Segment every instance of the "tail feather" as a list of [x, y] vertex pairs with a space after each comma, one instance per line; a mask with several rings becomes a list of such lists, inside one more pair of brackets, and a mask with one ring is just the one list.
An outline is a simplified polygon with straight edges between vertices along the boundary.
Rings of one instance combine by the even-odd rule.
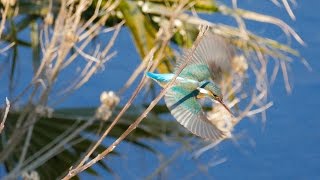
[[148, 72], [145, 74], [150, 78], [154, 80], [162, 86], [167, 83], [171, 81], [170, 80], [174, 77], [174, 74], [160, 74]]

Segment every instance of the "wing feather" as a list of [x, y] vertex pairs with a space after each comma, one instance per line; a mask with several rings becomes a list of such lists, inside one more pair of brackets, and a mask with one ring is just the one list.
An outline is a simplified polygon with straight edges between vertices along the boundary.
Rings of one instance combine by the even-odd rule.
[[167, 92], [165, 96], [165, 101], [171, 113], [181, 125], [182, 125], [194, 134], [203, 138], [214, 140], [218, 140], [225, 137], [224, 132], [218, 129], [217, 127], [210, 123], [196, 98], [197, 90], [193, 91], [187, 90], [182, 87], [178, 85], [174, 85]]
[[[198, 45], [193, 54], [191, 59], [188, 64], [181, 73], [180, 76], [200, 81], [206, 80], [210, 78], [215, 81], [219, 81], [221, 79], [222, 73], [230, 71], [231, 67], [231, 61], [234, 55], [234, 48], [222, 37], [214, 34], [208, 31], [201, 40]], [[176, 66], [176, 70], [187, 60], [191, 50], [187, 50], [183, 53], [182, 57], [178, 59]]]

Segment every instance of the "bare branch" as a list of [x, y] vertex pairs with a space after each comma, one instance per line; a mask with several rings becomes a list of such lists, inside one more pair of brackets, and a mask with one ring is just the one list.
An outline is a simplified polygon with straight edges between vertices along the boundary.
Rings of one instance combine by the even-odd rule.
[[10, 103], [7, 97], [6, 98], [6, 106], [5, 111], [3, 116], [2, 121], [0, 125], [0, 134], [1, 134], [5, 126], [5, 122], [7, 118], [7, 116], [9, 112], [10, 107]]
[[[137, 118], [135, 122], [133, 122], [123, 134], [115, 141], [104, 151], [87, 163], [81, 166], [78, 166], [74, 169], [70, 170], [68, 174], [63, 178], [64, 180], [72, 178], [72, 177], [81, 172], [92, 166], [94, 164], [102, 159], [108, 154], [115, 149], [118, 144], [132, 132], [147, 115], [152, 109], [160, 100], [164, 95], [168, 89], [175, 81], [178, 76], [189, 62], [191, 60], [192, 56], [200, 41], [204, 34], [207, 30], [207, 27], [203, 28], [203, 26], [200, 30], [199, 34], [190, 52], [186, 61], [179, 68], [173, 78], [164, 88], [157, 97], [153, 100], [145, 111]], [[142, 82], [139, 86], [144, 82], [146, 76], [144, 75], [141, 81]], [[100, 143], [102, 142], [102, 139], [99, 139]], [[84, 163], [84, 161], [81, 162]]]

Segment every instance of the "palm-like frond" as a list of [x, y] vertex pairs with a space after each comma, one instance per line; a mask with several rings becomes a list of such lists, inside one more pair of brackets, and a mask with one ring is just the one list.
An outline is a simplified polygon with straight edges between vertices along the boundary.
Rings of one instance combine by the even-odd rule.
[[[35, 124], [31, 140], [29, 149], [26, 156], [26, 160], [20, 168], [30, 170], [35, 169], [39, 174], [41, 178], [49, 179], [63, 175], [83, 154], [95, 141], [95, 137], [100, 134], [98, 131], [104, 129], [110, 125], [110, 121], [105, 122], [98, 120], [94, 120], [91, 118], [94, 114], [96, 108], [68, 108], [64, 109], [59, 109], [54, 112], [51, 117], [41, 117], [39, 121]], [[158, 114], [151, 113], [145, 122], [134, 131], [126, 140], [126, 142], [155, 154], [160, 153], [156, 150], [145, 141], [147, 139], [156, 141], [160, 141], [165, 137], [171, 136], [175, 138], [182, 138], [190, 135], [182, 129], [178, 123], [159, 118]], [[132, 107], [115, 127], [111, 132], [109, 138], [118, 138], [140, 114], [142, 108]], [[7, 171], [12, 171], [17, 164], [23, 147], [19, 146], [13, 153], [11, 158], [5, 161]], [[6, 126], [13, 127], [20, 114], [19, 112], [11, 112], [8, 117]], [[89, 121], [92, 121], [88, 127], [65, 143], [58, 144], [68, 138], [75, 131]], [[106, 171], [112, 174], [112, 167], [105, 162], [99, 161], [98, 165]], [[101, 144], [93, 155], [94, 156], [101, 152], [106, 148], [106, 144]], [[95, 168], [89, 168], [88, 173], [95, 175], [99, 175]], [[4, 132], [3, 136], [10, 136], [9, 127]], [[116, 108], [115, 114], [119, 113], [120, 108]], [[118, 156], [120, 152], [114, 152], [113, 155]], [[169, 112], [166, 110], [160, 114]]]

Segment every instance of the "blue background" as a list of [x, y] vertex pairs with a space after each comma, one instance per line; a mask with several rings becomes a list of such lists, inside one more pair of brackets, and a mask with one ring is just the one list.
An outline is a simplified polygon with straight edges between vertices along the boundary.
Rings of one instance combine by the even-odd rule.
[[[300, 45], [292, 38], [292, 47], [299, 50], [302, 56], [307, 59], [312, 69], [311, 73], [296, 57], [290, 68], [289, 75], [293, 90], [289, 95], [285, 90], [282, 76], [280, 72], [277, 79], [270, 89], [270, 100], [274, 102], [273, 106], [267, 110], [267, 122], [264, 127], [257, 117], [253, 122], [245, 118], [236, 128], [236, 132], [241, 136], [238, 142], [227, 141], [222, 143], [217, 147], [207, 152], [196, 161], [191, 158], [192, 151], [186, 151], [180, 154], [178, 158], [167, 167], [161, 177], [165, 179], [187, 178], [220, 179], [320, 179], [320, 135], [319, 131], [320, 125], [319, 113], [320, 105], [320, 65], [319, 61], [320, 43], [320, 17], [319, 12], [320, 0], [298, 1], [298, 6], [293, 8], [296, 18], [296, 22], [290, 19], [284, 8], [278, 8], [269, 1], [260, 1], [248, 0], [238, 2], [240, 8], [248, 9], [278, 17], [286, 22], [296, 30], [306, 43], [306, 48]], [[140, 61], [128, 31], [124, 28], [121, 32], [113, 49], [118, 51], [118, 55], [105, 65], [105, 70], [98, 73], [82, 88], [64, 101], [59, 107], [90, 106], [98, 106], [100, 93], [105, 90], [119, 90], [137, 66]], [[106, 159], [112, 166], [117, 174], [122, 178], [139, 179], [153, 172], [158, 164], [158, 158], [149, 153], [123, 143], [116, 148], [124, 155], [120, 158], [110, 157]], [[257, 33], [283, 42], [287, 42], [284, 34], [276, 26], [248, 21], [248, 29]], [[29, 82], [32, 74], [32, 69], [25, 70], [25, 66], [30, 66], [28, 54], [32, 54], [25, 49], [26, 55], [19, 58], [19, 67], [24, 69], [23, 77], [18, 75], [18, 89]], [[182, 147], [178, 144], [170, 144], [155, 142], [150, 142], [168, 157]], [[234, 20], [220, 16], [204, 17], [214, 22], [224, 22], [234, 25]], [[120, 99], [122, 104], [126, 102], [136, 84]], [[7, 92], [6, 87], [1, 85], [0, 94], [4, 99]], [[221, 164], [209, 166], [208, 164], [217, 162], [223, 160]], [[115, 178], [107, 173], [103, 178]], [[2, 82], [7, 82], [7, 78], [3, 78], [3, 71], [1, 77]], [[28, 37], [28, 31], [21, 35]]]

